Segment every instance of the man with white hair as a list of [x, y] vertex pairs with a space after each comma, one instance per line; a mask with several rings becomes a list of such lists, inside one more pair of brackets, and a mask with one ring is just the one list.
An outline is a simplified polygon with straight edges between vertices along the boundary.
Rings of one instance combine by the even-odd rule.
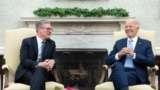
[[143, 84], [149, 84], [148, 75], [147, 66], [152, 67], [155, 65], [155, 60], [152, 49], [150, 41], [140, 38], [137, 34], [139, 29], [139, 25], [136, 19], [128, 19], [125, 23], [125, 32], [127, 36], [126, 38], [121, 39], [117, 41], [116, 42], [113, 48], [113, 49], [109, 55], [106, 59], [106, 64], [109, 65], [113, 65], [112, 72], [110, 79], [113, 83], [115, 90], [128, 90], [128, 86], [132, 85]]

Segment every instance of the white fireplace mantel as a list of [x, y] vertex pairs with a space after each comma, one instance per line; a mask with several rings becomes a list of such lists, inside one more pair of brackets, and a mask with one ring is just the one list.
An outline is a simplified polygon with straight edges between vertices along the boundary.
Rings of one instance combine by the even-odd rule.
[[[5, 51], [5, 47], [0, 46], [0, 55], [4, 55]], [[156, 47], [155, 50], [156, 48], [156, 55], [160, 55], [159, 51], [160, 53], [160, 47]]]
[[26, 22], [27, 26], [30, 28], [31, 28], [35, 27], [35, 23], [40, 20], [48, 20], [52, 23], [54, 24], [54, 28], [56, 28], [54, 32], [56, 32], [53, 34], [110, 34], [114, 31], [119, 30], [123, 30], [124, 26], [124, 22], [128, 19], [134, 17], [117, 17], [109, 16], [97, 18], [95, 17], [86, 17], [88, 18], [76, 17], [71, 16], [69, 17], [49, 17], [51, 18], [47, 17], [21, 17], [21, 21]]
[[21, 17], [21, 20], [27, 22], [33, 22], [41, 20], [48, 20], [52, 22], [123, 22], [127, 20], [125, 19], [134, 18], [132, 17], [118, 17], [108, 16], [106, 17], [99, 17], [99, 18], [97, 17], [93, 18], [95, 17], [89, 17], [85, 18], [79, 17], [49, 17], [51, 18], [45, 17]]

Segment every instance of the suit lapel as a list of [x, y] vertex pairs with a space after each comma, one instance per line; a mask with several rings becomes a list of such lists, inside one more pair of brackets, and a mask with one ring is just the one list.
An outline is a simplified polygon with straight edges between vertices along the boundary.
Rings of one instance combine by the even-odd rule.
[[34, 37], [32, 42], [34, 49], [34, 50], [36, 54], [37, 57], [38, 55], [38, 46], [36, 37]]
[[[126, 38], [125, 39], [124, 38], [122, 42], [121, 45], [122, 43], [120, 50], [125, 47], [127, 47], [127, 38]], [[126, 56], [124, 56], [122, 60], [123, 65], [125, 62]]]
[[122, 48], [121, 49], [125, 47], [127, 47], [127, 38], [125, 38], [122, 43]]
[[142, 41], [138, 36], [138, 39], [135, 47], [134, 52], [138, 52], [141, 47], [142, 43]]
[[49, 46], [49, 42], [50, 41], [46, 40], [45, 45], [43, 57], [44, 60], [47, 56], [47, 52], [48, 53], [50, 48], [48, 48]]

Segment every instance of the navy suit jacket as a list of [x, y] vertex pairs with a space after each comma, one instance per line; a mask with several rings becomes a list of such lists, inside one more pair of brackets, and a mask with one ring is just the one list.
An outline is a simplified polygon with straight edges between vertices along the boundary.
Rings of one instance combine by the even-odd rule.
[[[155, 57], [154, 57], [151, 45], [151, 42], [147, 40], [143, 39], [142, 39], [138, 37], [138, 38], [134, 51], [136, 54], [136, 56], [134, 60], [133, 61], [133, 62], [135, 66], [136, 71], [140, 80], [142, 84], [145, 83], [149, 83], [148, 79], [148, 75], [147, 66], [152, 67], [155, 65]], [[107, 65], [111, 65], [115, 63], [113, 62], [117, 62], [117, 61], [115, 58], [116, 53], [118, 53], [122, 48], [127, 47], [127, 38], [122, 38], [124, 39], [121, 39], [117, 41], [116, 42], [113, 48], [113, 49], [110, 54], [106, 59], [106, 63]], [[124, 65], [126, 57], [127, 56], [124, 56], [119, 59], [121, 60], [118, 60], [118, 62], [120, 62]], [[111, 76], [112, 78], [112, 75]]]
[[[22, 44], [20, 50], [20, 63], [18, 67], [17, 68], [16, 74], [15, 77], [15, 82], [22, 77], [24, 73], [28, 70], [30, 71], [34, 70], [35, 66], [39, 63], [37, 62], [38, 50], [38, 46], [36, 36], [32, 37], [31, 37], [23, 39]], [[47, 40], [46, 40], [44, 53], [43, 56], [43, 60], [48, 59], [52, 59], [56, 60], [55, 53], [55, 42], [53, 40], [49, 39]]]

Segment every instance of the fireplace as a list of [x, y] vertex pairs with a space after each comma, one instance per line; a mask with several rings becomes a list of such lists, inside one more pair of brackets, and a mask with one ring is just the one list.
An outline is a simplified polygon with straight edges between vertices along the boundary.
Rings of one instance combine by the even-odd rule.
[[[55, 40], [56, 44], [57, 52], [58, 68], [57, 66], [58, 71], [58, 75], [62, 83], [66, 86], [70, 86], [87, 87], [91, 87], [93, 88], [98, 82], [100, 78], [102, 70], [101, 67], [104, 63], [105, 57], [107, 54], [107, 48], [108, 50], [112, 48], [112, 44], [113, 32], [115, 31], [119, 31], [124, 29], [124, 23], [127, 19], [131, 18], [135, 18], [133, 17], [115, 17], [105, 16], [107, 17], [95, 18], [67, 17], [63, 18], [53, 17], [49, 18], [47, 17], [41, 18], [43, 17], [21, 17], [21, 21], [25, 22], [27, 28], [34, 28], [36, 22], [43, 19], [49, 20], [52, 23], [54, 30], [53, 34], [51, 35], [51, 39]], [[85, 89], [88, 90], [93, 90], [91, 89]]]
[[61, 48], [56, 50], [57, 62], [57, 68], [58, 76], [62, 84], [64, 84], [65, 87], [70, 86], [74, 87], [75, 86], [79, 88], [90, 88], [90, 90], [93, 89], [96, 84], [98, 84], [98, 82], [101, 76], [102, 70], [102, 66], [105, 62], [105, 58], [108, 54], [107, 49], [103, 48], [79, 48], [81, 49], [75, 48]]

